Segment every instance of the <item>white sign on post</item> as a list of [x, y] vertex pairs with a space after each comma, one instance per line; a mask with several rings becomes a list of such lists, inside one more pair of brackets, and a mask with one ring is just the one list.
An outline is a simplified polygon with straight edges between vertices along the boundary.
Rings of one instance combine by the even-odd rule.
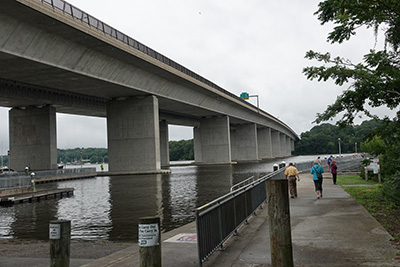
[[49, 229], [49, 239], [60, 239], [61, 235], [61, 233], [60, 224], [50, 224]]
[[139, 234], [138, 232], [139, 240], [139, 246], [142, 247], [149, 247], [159, 245], [159, 231], [158, 224], [139, 224], [138, 229], [139, 227]]

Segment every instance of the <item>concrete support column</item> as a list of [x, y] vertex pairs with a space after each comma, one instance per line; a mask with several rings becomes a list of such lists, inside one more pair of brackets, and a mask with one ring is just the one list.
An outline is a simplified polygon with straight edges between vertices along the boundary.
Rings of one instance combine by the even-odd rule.
[[18, 171], [23, 171], [27, 166], [34, 170], [57, 169], [57, 146], [56, 123], [56, 109], [51, 106], [45, 106], [40, 108], [34, 107], [30, 107], [23, 109], [14, 108], [9, 111], [9, 126], [10, 148], [10, 167]]
[[291, 139], [291, 152], [295, 150], [295, 143], [294, 139]]
[[[200, 126], [198, 129], [199, 133], [194, 132], [195, 136], [196, 142], [195, 148], [200, 146], [201, 154], [201, 162], [198, 157], [196, 157], [196, 162], [209, 163], [230, 163], [231, 161], [230, 133], [229, 118], [227, 115], [222, 117], [207, 118], [201, 119]], [[198, 152], [195, 152], [196, 156]]]
[[201, 139], [201, 132], [199, 127], [195, 127], [193, 128], [194, 146], [194, 156], [195, 162], [202, 162], [202, 156]]
[[230, 132], [231, 150], [231, 155], [232, 161], [236, 161], [238, 158], [238, 151], [237, 144], [236, 133], [236, 129], [231, 129]]
[[271, 135], [272, 151], [272, 157], [276, 158], [277, 157], [281, 157], [280, 142], [280, 132], [276, 131], [271, 131]]
[[160, 126], [160, 150], [161, 162], [161, 166], [168, 166], [170, 165], [169, 148], [169, 138], [168, 125], [167, 121], [163, 120], [160, 123], [159, 128]]
[[249, 124], [238, 125], [236, 128], [235, 145], [236, 151], [234, 160], [241, 161], [258, 160], [258, 153], [257, 132], [257, 128], [256, 124], [253, 123]]
[[291, 138], [288, 136], [286, 136], [286, 143], [287, 149], [287, 153], [290, 157], [291, 154], [291, 150], [292, 152], [291, 147]]
[[280, 146], [281, 156], [287, 156], [287, 150], [286, 139], [286, 135], [281, 133], [280, 136]]
[[108, 142], [109, 169], [111, 172], [122, 173], [158, 172], [161, 170], [160, 149], [160, 138], [159, 119], [158, 100], [154, 95], [142, 98], [135, 98], [124, 100], [113, 100], [107, 103], [107, 120]]
[[272, 158], [272, 153], [271, 134], [271, 128], [261, 128], [263, 129], [258, 129], [257, 133], [258, 143], [258, 153], [260, 158], [265, 159]]

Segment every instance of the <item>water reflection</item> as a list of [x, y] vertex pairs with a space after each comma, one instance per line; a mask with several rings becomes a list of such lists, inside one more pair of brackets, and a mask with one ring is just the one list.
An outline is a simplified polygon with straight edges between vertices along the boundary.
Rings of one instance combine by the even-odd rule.
[[[265, 161], [257, 163], [244, 163], [235, 165], [171, 166], [171, 174], [104, 177], [60, 182], [38, 185], [38, 188], [62, 188], [71, 187], [75, 189], [74, 196], [61, 199], [50, 199], [37, 202], [19, 204], [9, 207], [0, 207], [0, 239], [13, 238], [48, 240], [48, 225], [51, 220], [61, 219], [72, 220], [72, 239], [89, 240], [137, 241], [137, 224], [140, 217], [157, 216], [161, 217], [162, 229], [165, 232], [195, 220], [195, 208], [203, 205], [229, 192], [231, 186], [253, 175], [259, 177], [271, 171], [273, 164], [281, 161]], [[314, 155], [307, 157], [293, 157], [282, 160], [297, 162], [315, 159]]]
[[57, 218], [64, 220], [71, 220], [72, 229], [71, 230], [71, 237], [74, 239], [97, 240], [101, 239], [108, 240], [112, 226], [112, 221], [110, 215], [111, 206], [110, 187], [110, 177], [96, 177], [96, 178], [80, 180], [75, 180], [59, 183], [58, 188], [75, 188], [73, 197], [60, 199], [54, 202], [57, 207]]

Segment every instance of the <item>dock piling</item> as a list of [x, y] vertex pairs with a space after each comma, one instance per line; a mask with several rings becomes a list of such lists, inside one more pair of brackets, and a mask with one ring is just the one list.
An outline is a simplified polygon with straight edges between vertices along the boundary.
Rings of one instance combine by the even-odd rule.
[[70, 247], [71, 225], [71, 221], [67, 220], [56, 220], [50, 222], [49, 228], [50, 250], [50, 267], [70, 267]]
[[161, 267], [161, 242], [160, 221], [160, 217], [143, 217], [139, 219], [139, 231], [138, 235], [139, 237], [139, 241], [140, 267], [145, 267], [149, 266], [156, 267]]

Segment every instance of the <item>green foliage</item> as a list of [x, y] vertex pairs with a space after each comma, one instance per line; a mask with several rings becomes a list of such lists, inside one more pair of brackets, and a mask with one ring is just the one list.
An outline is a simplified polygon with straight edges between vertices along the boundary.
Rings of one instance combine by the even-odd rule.
[[383, 194], [386, 198], [391, 200], [394, 204], [400, 207], [400, 172], [398, 172], [382, 185], [384, 186], [383, 187], [382, 190]]
[[[326, 0], [319, 3], [319, 7], [316, 13], [322, 24], [333, 23], [335, 27], [326, 39], [332, 43], [340, 43], [351, 38], [360, 27], [372, 28], [376, 36], [383, 31], [385, 42], [383, 50], [379, 51], [372, 49], [364, 56], [361, 62], [355, 63], [339, 56], [334, 57], [329, 53], [322, 53], [311, 51], [306, 53], [306, 58], [319, 61], [322, 65], [303, 68], [303, 73], [311, 80], [325, 81], [331, 79], [339, 86], [347, 84], [350, 86], [339, 95], [334, 103], [328, 106], [324, 112], [317, 114], [316, 123], [330, 120], [341, 115], [337, 123], [341, 127], [352, 125], [355, 117], [361, 112], [372, 118], [376, 118], [365, 108], [367, 104], [372, 107], [385, 106], [392, 109], [398, 108], [400, 101], [400, 0], [381, 0], [377, 1], [365, 0]], [[372, 131], [363, 147], [375, 154], [381, 154], [381, 169], [386, 182], [397, 179], [395, 175], [400, 169], [400, 112], [397, 112], [397, 116], [393, 119], [386, 117], [382, 120], [381, 126]]]
[[[9, 166], [8, 161], [8, 155], [3, 155], [3, 162], [2, 166]], [[0, 165], [1, 163], [1, 158], [0, 160]]]
[[[296, 155], [317, 154], [338, 154], [338, 138], [341, 138], [341, 153], [351, 153], [355, 152], [355, 143], [360, 144], [374, 129], [380, 125], [380, 122], [376, 120], [371, 120], [369, 121], [365, 121], [361, 124], [357, 126], [348, 126], [343, 128], [330, 124], [325, 123], [314, 127], [310, 130], [301, 134], [301, 140], [296, 143], [294, 154]], [[357, 152], [361, 152], [358, 148]]]
[[384, 140], [380, 137], [376, 135], [371, 139], [361, 143], [361, 147], [362, 151], [366, 152], [374, 156], [378, 156], [384, 152], [386, 146]]
[[316, 67], [304, 67], [303, 71], [308, 79], [323, 81], [333, 79], [337, 85], [351, 84], [350, 88], [344, 91], [322, 114], [318, 114], [316, 121], [317, 123], [331, 119], [339, 114], [343, 114], [338, 124], [343, 126], [352, 124], [357, 113], [362, 112], [368, 116], [373, 117], [364, 107], [367, 102], [371, 107], [385, 106], [396, 109], [400, 102], [400, 55], [399, 51], [400, 31], [400, 2], [393, 0], [370, 1], [366, 0], [327, 0], [320, 3], [316, 14], [323, 25], [332, 21], [336, 26], [328, 37], [328, 41], [340, 43], [354, 35], [360, 26], [373, 27], [376, 35], [379, 29], [383, 29], [386, 43], [385, 49], [381, 51], [370, 50], [364, 57], [362, 62], [356, 64], [346, 59], [339, 57], [332, 57], [330, 53], [321, 53], [310, 51], [306, 53], [306, 58], [319, 61], [324, 65]]
[[170, 160], [172, 161], [189, 160], [193, 160], [194, 158], [194, 150], [193, 139], [189, 140], [171, 141], [169, 142]]
[[70, 162], [80, 162], [81, 158], [81, 155], [83, 160], [89, 160], [91, 164], [92, 163], [97, 163], [108, 162], [108, 150], [105, 148], [76, 148], [72, 149], [57, 149], [58, 159], [59, 164], [61, 162], [65, 163]]

